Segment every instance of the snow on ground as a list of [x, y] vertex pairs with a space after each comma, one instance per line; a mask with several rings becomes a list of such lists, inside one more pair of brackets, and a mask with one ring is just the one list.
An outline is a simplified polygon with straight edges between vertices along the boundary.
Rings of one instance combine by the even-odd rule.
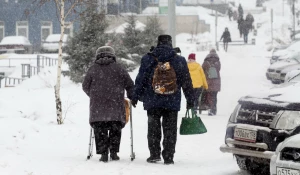
[[[146, 159], [149, 155], [147, 144], [147, 116], [140, 102], [133, 111], [134, 141], [134, 150], [136, 154], [136, 160], [130, 162], [130, 129], [128, 124], [123, 130], [120, 154], [121, 160], [117, 162], [102, 163], [98, 161], [100, 155], [96, 155], [90, 160], [86, 162], [90, 127], [88, 123], [89, 109], [89, 100], [82, 90], [80, 84], [74, 84], [67, 78], [63, 77], [61, 91], [65, 120], [65, 124], [59, 127], [56, 123], [54, 88], [56, 71], [54, 67], [45, 68], [42, 73], [24, 82], [16, 88], [6, 88], [0, 89], [0, 174], [9, 175], [80, 175], [85, 174], [94, 175], [98, 174], [121, 175], [134, 174], [160, 175], [167, 174], [180, 175], [184, 174], [197, 175], [201, 174], [210, 175], [248, 175], [240, 171], [232, 155], [220, 153], [219, 148], [224, 142], [225, 130], [228, 119], [238, 100], [241, 96], [264, 91], [273, 86], [265, 77], [265, 72], [269, 64], [265, 43], [267, 39], [264, 32], [258, 32], [257, 45], [237, 46], [230, 46], [227, 53], [220, 48], [219, 54], [222, 66], [221, 70], [222, 90], [218, 96], [218, 116], [208, 116], [205, 112], [201, 116], [209, 132], [202, 135], [184, 136], [178, 135], [175, 159], [175, 165], [165, 166], [161, 163], [153, 164], [146, 163]], [[196, 52], [196, 45], [186, 41], [187, 35], [183, 34], [177, 37], [177, 45], [181, 48], [183, 56], [187, 57], [189, 53], [195, 52], [197, 56], [197, 61], [202, 64], [204, 59], [208, 52]], [[185, 112], [185, 100], [183, 96], [181, 112], [179, 112], [178, 127]], [[230, 25], [233, 39], [239, 39], [236, 25]], [[131, 77], [135, 79], [138, 69], [131, 73]], [[226, 17], [222, 21], [227, 24], [231, 24]]]
[[[95, 155], [90, 161], [85, 161], [87, 153], [89, 132], [88, 115], [89, 101], [79, 85], [72, 84], [67, 78], [63, 78], [62, 93], [63, 104], [75, 104], [68, 112], [64, 125], [58, 127], [55, 122], [55, 107], [53, 86], [55, 82], [55, 68], [50, 68], [14, 89], [6, 88], [0, 90], [0, 131], [1, 140], [0, 145], [0, 174], [14, 175], [18, 174], [61, 175], [70, 174], [74, 175], [89, 174], [139, 174], [147, 172], [147, 174], [197, 174], [220, 175], [245, 174], [240, 172], [231, 154], [224, 154], [219, 151], [219, 147], [224, 141], [225, 129], [228, 118], [240, 96], [267, 88], [268, 83], [264, 76], [264, 67], [268, 64], [268, 60], [262, 57], [253, 57], [252, 53], [245, 57], [237, 56], [243, 54], [236, 49], [236, 53], [228, 53], [220, 52], [222, 67], [222, 91], [219, 96], [218, 115], [211, 118], [205, 114], [201, 115], [208, 129], [208, 133], [203, 135], [189, 136], [182, 136], [178, 135], [178, 139], [174, 166], [164, 166], [160, 164], [148, 164], [145, 160], [149, 155], [147, 145], [147, 118], [140, 102], [133, 113], [136, 161], [131, 162], [129, 158], [130, 143], [129, 126], [124, 127], [120, 153], [121, 161], [104, 164], [98, 161], [99, 157]], [[207, 52], [197, 52], [197, 60], [201, 63]], [[178, 125], [185, 111], [183, 107], [179, 114]], [[137, 71], [131, 73], [132, 78], [136, 77]], [[183, 55], [189, 54], [185, 50]], [[183, 99], [182, 106], [186, 103]], [[249, 49], [258, 49], [254, 47]]]
[[[148, 164], [145, 160], [149, 155], [147, 144], [147, 116], [140, 103], [133, 111], [134, 131], [134, 147], [137, 159], [132, 163], [129, 158], [130, 144], [129, 126], [124, 127], [120, 153], [121, 160], [119, 162], [99, 163], [97, 154], [89, 161], [85, 161], [87, 153], [89, 133], [88, 115], [89, 103], [88, 99], [81, 89], [80, 85], [72, 84], [68, 79], [64, 78], [61, 92], [63, 104], [75, 105], [68, 111], [64, 126], [57, 126], [55, 122], [55, 107], [53, 86], [55, 82], [55, 68], [50, 68], [41, 74], [25, 82], [15, 89], [6, 88], [0, 90], [0, 132], [0, 155], [0, 174], [14, 175], [18, 174], [59, 175], [70, 174], [74, 175], [89, 174], [125, 174], [175, 174], [182, 175], [183, 173], [194, 174], [220, 175], [247, 174], [239, 171], [232, 155], [220, 153], [219, 147], [224, 141], [225, 129], [228, 118], [240, 96], [267, 88], [270, 84], [264, 77], [265, 66], [270, 62], [263, 57], [259, 57], [253, 52], [243, 57], [243, 52], [257, 49], [256, 45], [240, 49], [234, 48], [228, 53], [220, 52], [222, 67], [222, 91], [219, 96], [218, 109], [218, 116], [210, 117], [205, 114], [201, 115], [208, 129], [208, 133], [203, 135], [189, 136], [182, 136], [178, 135], [178, 139], [174, 166], [165, 166], [161, 163], [155, 164]], [[201, 63], [207, 52], [197, 52], [197, 60]], [[178, 125], [185, 111], [183, 107], [179, 114]], [[137, 70], [131, 74], [133, 79], [137, 75]], [[184, 50], [183, 55], [187, 55], [190, 50]], [[186, 103], [183, 99], [182, 106]]]

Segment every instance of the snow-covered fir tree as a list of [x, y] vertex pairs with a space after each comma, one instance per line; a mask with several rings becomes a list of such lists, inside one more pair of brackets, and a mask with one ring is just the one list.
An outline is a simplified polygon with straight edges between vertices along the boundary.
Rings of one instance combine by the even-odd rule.
[[150, 48], [152, 47], [150, 46], [155, 46], [157, 43], [157, 37], [165, 32], [163, 30], [161, 27], [161, 23], [160, 25], [159, 18], [156, 16], [152, 16], [147, 18], [147, 21], [145, 29], [142, 34], [143, 36], [145, 47]]
[[79, 31], [74, 36], [74, 37], [69, 40], [66, 50], [67, 55], [64, 59], [69, 66], [71, 80], [77, 83], [82, 82], [86, 72], [91, 65], [95, 59], [95, 53], [98, 48], [105, 45], [107, 40], [107, 36], [105, 35], [105, 31], [108, 27], [108, 23], [105, 17], [105, 15], [98, 12], [96, 6], [89, 6], [85, 14], [81, 18], [81, 27]]
[[128, 51], [128, 53], [133, 61], [138, 62], [140, 61], [142, 55], [144, 55], [149, 49], [145, 47], [143, 38], [142, 31], [137, 28], [136, 23], [137, 25], [137, 20], [136, 16], [132, 15], [130, 15], [127, 20], [128, 25], [125, 28], [123, 42], [124, 46]]

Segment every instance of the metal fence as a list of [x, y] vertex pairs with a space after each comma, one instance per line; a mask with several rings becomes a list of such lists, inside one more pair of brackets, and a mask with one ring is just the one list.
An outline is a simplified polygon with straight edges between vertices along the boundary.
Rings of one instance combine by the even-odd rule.
[[[5, 87], [15, 87], [16, 84], [19, 84], [23, 81], [25, 80], [22, 78], [17, 78], [9, 77], [1, 75], [0, 76], [0, 88]], [[4, 82], [4, 86], [3, 87], [2, 82]]]
[[[36, 64], [36, 66], [33, 66], [31, 60], [32, 62], [32, 59], [28, 59], [30, 62], [31, 63], [21, 64], [22, 73], [21, 76], [23, 78], [17, 78], [5, 76], [5, 75], [0, 73], [0, 88], [5, 87], [13, 87], [18, 84], [19, 84], [27, 78], [31, 78], [31, 77], [40, 73], [41, 68], [43, 68], [47, 66], [52, 66], [57, 65], [58, 61], [57, 59], [56, 59], [41, 55], [37, 55]], [[13, 67], [17, 67], [16, 66], [12, 66], [11, 61], [12, 59], [8, 59], [8, 66], [0, 66], [3, 67], [9, 68]], [[24, 60], [26, 59], [21, 59]]]

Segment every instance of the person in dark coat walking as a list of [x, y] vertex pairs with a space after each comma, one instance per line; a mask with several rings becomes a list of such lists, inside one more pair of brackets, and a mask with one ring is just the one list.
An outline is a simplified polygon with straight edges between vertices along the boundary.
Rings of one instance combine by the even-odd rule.
[[[174, 158], [175, 149], [177, 138], [177, 129], [178, 111], [180, 111], [181, 97], [181, 90], [182, 88], [187, 101], [187, 108], [191, 109], [194, 105], [194, 95], [192, 82], [186, 60], [184, 57], [177, 55], [172, 46], [172, 38], [168, 35], [160, 35], [158, 38], [158, 43], [156, 48], [152, 52], [147, 54], [142, 57], [141, 64], [135, 83], [134, 97], [132, 101], [134, 107], [139, 100], [143, 102], [144, 109], [147, 110], [148, 120], [148, 147], [150, 152], [150, 156], [146, 161], [150, 163], [154, 163], [161, 160], [161, 146], [160, 144], [162, 135], [161, 127], [162, 125], [164, 139], [163, 140], [163, 148], [162, 155], [164, 160], [164, 164], [174, 164], [173, 158]], [[177, 87], [175, 93], [164, 95], [155, 93], [152, 84], [154, 71], [159, 62], [165, 63], [168, 62], [173, 68], [176, 75], [176, 81]]]
[[243, 37], [244, 37], [244, 43], [247, 44], [248, 42], [248, 35], [250, 30], [249, 23], [247, 21], [243, 21], [241, 25]]
[[96, 153], [102, 155], [99, 161], [108, 162], [108, 154], [110, 151], [110, 156], [112, 160], [120, 160], [117, 154], [119, 151], [121, 136], [121, 130], [125, 125], [126, 119], [124, 99], [124, 92], [126, 89], [128, 98], [132, 100], [134, 85], [133, 81], [130, 77], [126, 70], [116, 63], [116, 58], [114, 49], [109, 46], [102, 46], [96, 52], [96, 57], [95, 64], [90, 67], [84, 79], [82, 86], [83, 90], [90, 98], [90, 116], [89, 120], [90, 124], [94, 129], [95, 140], [96, 144]]
[[221, 79], [220, 74], [221, 64], [218, 56], [215, 49], [212, 49], [208, 55], [206, 57], [202, 66], [207, 79], [208, 86], [207, 95], [207, 101], [210, 109], [209, 111], [209, 115], [216, 115], [217, 111], [217, 95], [220, 90], [221, 90]]
[[243, 17], [244, 13], [243, 8], [241, 4], [240, 3], [238, 9], [239, 17]]
[[247, 15], [245, 20], [249, 26], [248, 27], [252, 32], [253, 27], [254, 19], [253, 15], [249, 12]]
[[231, 7], [229, 8], [228, 9], [228, 15], [230, 22], [233, 15], [233, 12]]
[[233, 13], [233, 20], [236, 21], [238, 20], [238, 14], [236, 10], [234, 10]]
[[242, 38], [243, 30], [242, 26], [243, 26], [244, 21], [243, 17], [239, 17], [238, 22], [237, 20], [238, 26], [238, 27], [240, 34], [240, 38]]
[[223, 39], [224, 50], [227, 52], [228, 48], [228, 42], [231, 42], [231, 36], [229, 31], [227, 27], [226, 26], [225, 30], [222, 35], [220, 41]]

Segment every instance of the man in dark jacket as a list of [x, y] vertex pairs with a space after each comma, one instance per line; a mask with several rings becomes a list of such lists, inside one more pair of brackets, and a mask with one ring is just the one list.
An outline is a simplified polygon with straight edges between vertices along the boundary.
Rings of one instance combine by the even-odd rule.
[[117, 154], [119, 151], [121, 136], [121, 131], [124, 126], [126, 121], [124, 99], [124, 92], [126, 89], [128, 98], [132, 100], [134, 86], [133, 82], [126, 70], [116, 63], [116, 58], [114, 49], [109, 46], [102, 46], [96, 52], [96, 60], [94, 65], [89, 68], [82, 85], [83, 90], [90, 97], [90, 116], [89, 121], [94, 130], [96, 145], [96, 153], [102, 155], [99, 161], [108, 162], [108, 152], [110, 152], [110, 156], [112, 160], [120, 160]]
[[[218, 93], [221, 89], [221, 79], [220, 74], [221, 64], [219, 60], [219, 56], [217, 54], [215, 49], [212, 49], [205, 59], [203, 64], [202, 65], [204, 72], [207, 78], [208, 87], [207, 94], [207, 99], [210, 110], [209, 111], [209, 115], [216, 115], [217, 111], [217, 95]], [[216, 75], [211, 75], [214, 74]]]
[[[181, 87], [187, 100], [187, 108], [192, 108], [194, 104], [194, 100], [193, 87], [187, 64], [187, 63], [184, 57], [177, 55], [172, 46], [172, 38], [168, 35], [160, 35], [158, 38], [158, 43], [156, 48], [150, 53], [144, 55], [141, 61], [141, 65], [135, 83], [134, 97], [132, 101], [133, 106], [135, 106], [138, 100], [142, 101], [148, 116], [148, 145], [150, 152], [150, 156], [146, 161], [150, 163], [154, 163], [161, 160], [161, 148], [160, 143], [162, 135], [161, 130], [161, 123], [162, 125], [164, 138], [162, 155], [164, 159], [164, 164], [174, 164], [173, 158], [174, 156], [177, 137], [177, 123], [178, 111], [180, 111], [181, 95]], [[177, 82], [176, 80], [177, 90], [172, 94], [164, 95], [155, 93], [152, 87], [152, 82], [155, 68], [159, 62], [169, 62], [172, 67], [173, 67], [176, 74]], [[160, 120], [162, 116], [162, 124]]]

